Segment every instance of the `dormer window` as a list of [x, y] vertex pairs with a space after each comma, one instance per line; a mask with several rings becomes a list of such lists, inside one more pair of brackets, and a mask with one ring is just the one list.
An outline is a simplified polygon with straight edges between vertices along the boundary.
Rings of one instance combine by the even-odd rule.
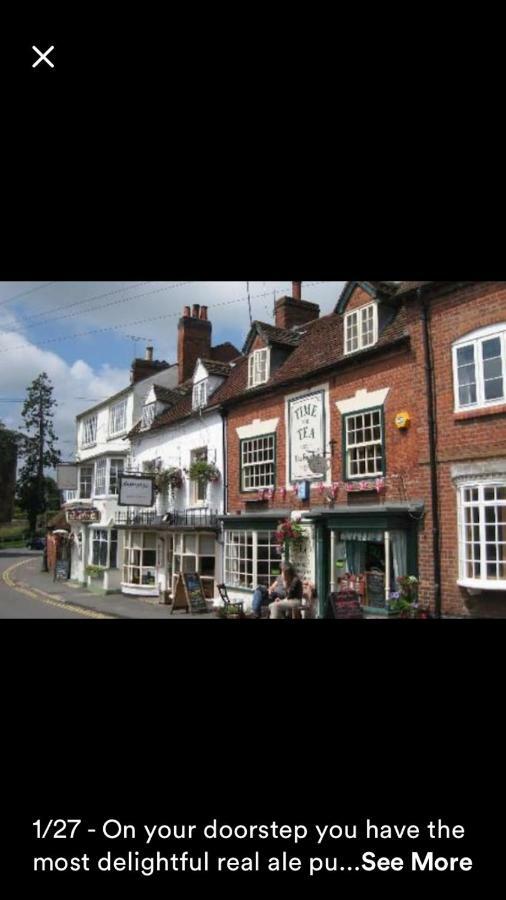
[[345, 336], [345, 353], [348, 354], [362, 350], [375, 344], [378, 336], [377, 315], [377, 303], [371, 303], [345, 314], [344, 322]]
[[254, 351], [250, 355], [248, 361], [248, 387], [250, 388], [264, 383], [269, 380], [270, 366], [270, 352], [269, 348], [265, 348]]
[[193, 400], [192, 404], [194, 411], [203, 408], [207, 405], [208, 387], [208, 379], [204, 379], [193, 385]]
[[150, 427], [154, 420], [156, 412], [156, 402], [145, 404], [142, 411], [141, 429], [147, 429]]

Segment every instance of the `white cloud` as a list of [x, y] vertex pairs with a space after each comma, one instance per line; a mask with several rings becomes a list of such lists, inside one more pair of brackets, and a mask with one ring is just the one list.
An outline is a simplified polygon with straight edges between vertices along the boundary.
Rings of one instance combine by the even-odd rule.
[[[74, 451], [75, 429], [75, 416], [88, 406], [119, 391], [129, 384], [129, 369], [115, 368], [105, 363], [96, 371], [82, 359], [77, 359], [71, 366], [55, 353], [30, 344], [28, 348], [21, 351], [0, 354], [0, 376], [1, 396], [13, 399], [23, 399], [26, 394], [26, 389], [41, 372], [46, 372], [54, 386], [54, 397], [58, 404], [54, 415], [55, 430], [61, 442], [60, 447], [64, 458], [71, 458]], [[21, 410], [22, 404], [0, 403], [0, 417], [8, 426], [22, 429]], [[19, 342], [19, 334], [0, 330], [0, 341], [3, 348], [15, 347]]]

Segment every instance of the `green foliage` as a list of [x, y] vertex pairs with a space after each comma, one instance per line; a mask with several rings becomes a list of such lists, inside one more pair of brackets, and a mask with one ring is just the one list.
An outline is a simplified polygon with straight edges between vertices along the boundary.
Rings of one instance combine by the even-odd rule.
[[189, 476], [191, 481], [211, 482], [219, 481], [220, 474], [215, 465], [204, 460], [197, 460], [191, 464], [189, 471]]
[[[23, 437], [21, 451], [24, 461], [18, 480], [17, 497], [20, 507], [25, 510], [28, 517], [31, 533], [35, 532], [38, 515], [47, 511], [50, 501], [55, 504], [54, 483], [53, 479], [47, 479], [44, 474], [45, 469], [54, 467], [61, 459], [60, 453], [56, 448], [57, 437], [54, 431], [53, 420], [56, 402], [53, 398], [53, 385], [44, 371], [32, 383], [27, 389], [27, 395], [21, 412], [26, 432]], [[58, 499], [56, 508], [60, 508]]]
[[92, 578], [99, 578], [104, 574], [105, 568], [101, 566], [95, 565], [87, 565], [85, 570], [87, 575], [88, 575]]

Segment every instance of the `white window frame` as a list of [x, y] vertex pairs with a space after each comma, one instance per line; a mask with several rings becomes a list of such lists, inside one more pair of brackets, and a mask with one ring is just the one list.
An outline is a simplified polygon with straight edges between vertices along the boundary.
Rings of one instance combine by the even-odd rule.
[[[90, 553], [90, 560], [91, 564], [101, 566], [105, 569], [109, 569], [109, 555], [110, 533], [108, 529], [100, 528], [94, 528], [91, 530]], [[105, 562], [94, 562], [94, 550], [96, 545], [103, 545], [104, 543], [106, 547], [105, 558]]]
[[[180, 532], [174, 533], [173, 537], [171, 570], [172, 574], [172, 588], [175, 593], [178, 576], [180, 572], [186, 573], [193, 572], [199, 574], [203, 585], [207, 591], [206, 596], [213, 597], [217, 578], [218, 554], [214, 533], [200, 533], [193, 531], [184, 533]], [[202, 559], [214, 559], [213, 574], [203, 573]], [[206, 552], [203, 546], [205, 540], [214, 542], [213, 553]], [[195, 550], [187, 549], [187, 542], [194, 541]]]
[[153, 422], [156, 416], [156, 401], [146, 404], [143, 406], [141, 422], [141, 429], [143, 430], [149, 428]]
[[[207, 505], [208, 489], [209, 483], [204, 481], [189, 480], [189, 501], [190, 507], [204, 507]], [[205, 461], [209, 461], [209, 452], [207, 447], [194, 448], [190, 452], [190, 464], [200, 460]]]
[[193, 387], [192, 406], [193, 410], [203, 409], [207, 405], [208, 397], [208, 379], [206, 378], [200, 381], [195, 383]]
[[83, 420], [82, 427], [82, 437], [81, 446], [84, 447], [96, 446], [97, 430], [97, 413]]
[[248, 356], [248, 389], [267, 382], [270, 376], [270, 347], [255, 350]]
[[[128, 398], [124, 398], [110, 407], [109, 412], [109, 437], [115, 437], [125, 433], [127, 429], [127, 402]], [[122, 409], [123, 413], [121, 421], [120, 420], [121, 427], [115, 426], [115, 420], [118, 416], [118, 410]]]
[[[458, 584], [472, 589], [501, 590], [506, 590], [506, 577], [493, 579], [482, 574], [494, 560], [487, 560], [487, 543], [494, 543], [487, 540], [487, 527], [494, 527], [493, 523], [487, 523], [485, 511], [488, 508], [506, 509], [506, 500], [485, 500], [485, 490], [493, 488], [506, 488], [506, 480], [491, 479], [479, 481], [466, 481], [458, 485], [457, 509], [458, 514], [459, 562], [459, 575]], [[469, 576], [467, 569], [469, 562], [474, 569], [474, 564], [479, 561], [480, 565], [480, 577]], [[466, 521], [466, 513], [467, 509], [479, 509], [476, 523], [473, 517], [471, 522]], [[504, 560], [506, 564], [506, 542], [495, 542], [495, 547], [504, 546]], [[468, 540], [467, 528], [473, 529], [472, 539]], [[475, 555], [476, 545], [480, 548], [479, 560]], [[466, 499], [466, 491], [473, 492], [470, 499]]]
[[[125, 461], [123, 457], [112, 457], [108, 459], [107, 476], [108, 496], [118, 496], [119, 492], [119, 475], [125, 470]], [[112, 475], [113, 463], [116, 463], [116, 490], [112, 490], [111, 477]], [[118, 471], [117, 463], [121, 464]]]
[[[84, 463], [80, 466], [79, 471], [79, 489], [78, 493], [79, 499], [91, 499], [94, 493], [94, 466], [93, 461], [89, 463]], [[89, 469], [91, 472], [90, 484], [90, 488], [89, 492], [85, 497], [82, 493], [82, 469]]]
[[[378, 310], [376, 302], [372, 302], [346, 313], [344, 319], [344, 354], [347, 355], [363, 350], [375, 345], [378, 339]], [[350, 346], [349, 332], [354, 323], [356, 327], [356, 346]], [[365, 329], [369, 319], [369, 311], [372, 311], [372, 339], [365, 340], [366, 335], [369, 335], [370, 328]]]
[[[345, 454], [345, 471], [347, 480], [365, 480], [384, 476], [385, 471], [384, 426], [383, 406], [371, 409], [346, 414], [344, 424], [345, 446], [344, 450]], [[363, 419], [367, 416], [371, 416], [378, 412], [379, 418], [380, 437], [371, 440], [356, 442], [350, 445], [349, 440], [350, 431], [349, 424], [352, 420]], [[381, 469], [376, 468], [373, 472], [366, 471], [354, 474], [351, 474], [351, 453], [354, 449], [359, 451], [364, 447], [364, 462], [367, 462], [368, 454], [367, 448], [379, 447], [381, 448]], [[372, 423], [367, 426], [364, 421], [361, 429], [369, 428], [373, 429], [379, 426]]]
[[[276, 479], [276, 433], [272, 433], [265, 435], [250, 437], [240, 440], [241, 492], [256, 492], [274, 487]], [[254, 480], [256, 474], [261, 475], [262, 472], [255, 473], [255, 469], [265, 469], [272, 465], [272, 474], [269, 481], [266, 472], [262, 473], [266, 476], [257, 483], [246, 487], [246, 473], [251, 473]], [[255, 461], [247, 461], [248, 454], [255, 455], [261, 455], [267, 458]], [[272, 451], [272, 459], [265, 455]]]
[[[227, 587], [249, 590], [254, 590], [258, 584], [263, 584], [268, 588], [276, 576], [272, 571], [274, 567], [280, 574], [282, 562], [281, 556], [275, 550], [275, 531], [269, 528], [261, 530], [231, 529], [225, 531], [224, 568], [224, 580]], [[259, 534], [270, 534], [269, 545], [261, 543], [261, 547], [268, 547], [268, 553], [259, 560], [267, 564], [268, 575], [260, 575], [258, 570], [259, 556]], [[251, 561], [246, 551], [251, 546]], [[239, 555], [234, 551], [239, 550]], [[245, 552], [241, 556], [241, 550]]]
[[[103, 497], [107, 496], [108, 484], [108, 459], [104, 457], [97, 460], [95, 464], [95, 482], [94, 495], [98, 497]], [[102, 473], [103, 469], [103, 490], [101, 489]]]
[[[123, 558], [121, 564], [121, 570], [122, 584], [129, 587], [133, 587], [145, 590], [153, 590], [157, 589], [158, 562], [156, 532], [151, 532], [139, 530], [126, 530], [123, 548]], [[154, 553], [155, 562], [151, 564], [146, 564], [144, 558], [146, 552]], [[139, 571], [139, 583], [129, 579], [133, 574], [134, 569]], [[139, 553], [139, 565], [133, 563], [135, 551]], [[146, 538], [149, 538], [151, 543], [155, 542], [153, 547], [145, 547]], [[153, 580], [144, 582], [143, 578], [149, 574], [153, 576]]]
[[[452, 345], [452, 353], [455, 412], [460, 412], [506, 404], [506, 322], [496, 324], [479, 329], [461, 338]], [[482, 346], [485, 341], [499, 337], [501, 344], [503, 391], [502, 397], [485, 400], [485, 382], [483, 368]], [[458, 350], [472, 346], [474, 359], [476, 392], [476, 401], [469, 404], [461, 404], [459, 393], [458, 364]]]

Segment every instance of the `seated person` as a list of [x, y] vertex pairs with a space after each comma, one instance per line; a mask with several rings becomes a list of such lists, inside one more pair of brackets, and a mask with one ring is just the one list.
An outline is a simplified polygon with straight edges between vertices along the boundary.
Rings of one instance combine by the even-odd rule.
[[303, 599], [303, 586], [301, 581], [292, 565], [286, 564], [283, 568], [282, 578], [285, 590], [285, 599], [280, 599], [276, 598], [269, 604], [270, 614], [270, 618], [275, 619], [283, 617], [285, 612], [301, 606]]
[[306, 616], [314, 619], [316, 610], [317, 593], [316, 588], [314, 583], [307, 579], [304, 579], [303, 584], [303, 599], [306, 610]]
[[268, 590], [264, 585], [259, 585], [254, 592], [252, 600], [252, 616], [260, 619], [262, 606], [269, 604], [272, 600], [285, 597], [285, 591], [282, 573], [275, 578]]

